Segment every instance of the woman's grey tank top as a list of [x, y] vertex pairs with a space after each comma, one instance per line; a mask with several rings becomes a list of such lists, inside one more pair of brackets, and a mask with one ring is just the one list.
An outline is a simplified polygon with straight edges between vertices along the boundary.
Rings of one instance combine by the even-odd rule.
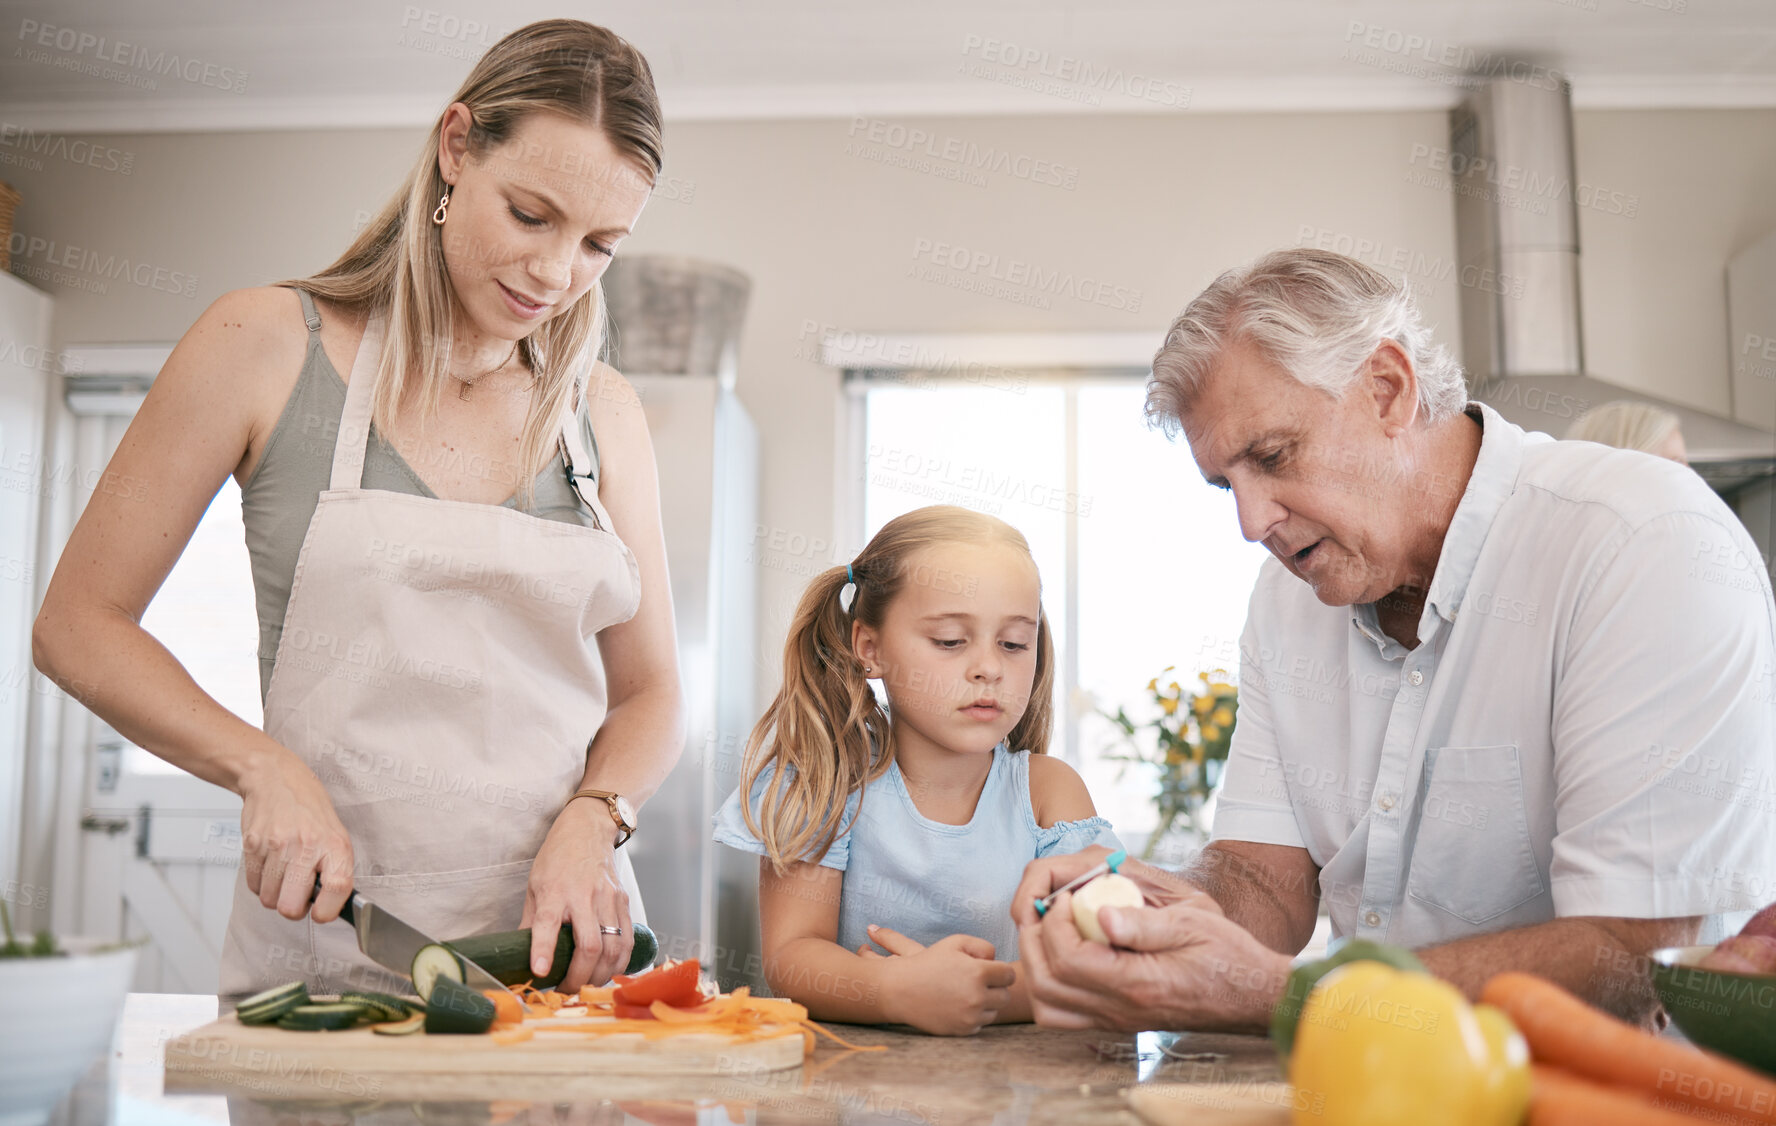
[[[259, 625], [258, 655], [262, 700], [266, 692], [281, 635], [298, 556], [321, 492], [329, 487], [335, 438], [344, 407], [346, 387], [321, 345], [319, 314], [308, 291], [297, 289], [308, 330], [307, 350], [299, 377], [253, 473], [241, 491], [245, 540], [250, 556]], [[559, 451], [534, 482], [534, 502], [525, 512], [547, 519], [592, 526], [595, 520], [570, 484], [566, 465]], [[364, 464], [363, 487], [430, 497], [435, 495], [372, 425]], [[584, 405], [579, 417], [596, 480], [599, 466], [598, 446]], [[517, 508], [515, 496], [506, 500], [503, 506]]]

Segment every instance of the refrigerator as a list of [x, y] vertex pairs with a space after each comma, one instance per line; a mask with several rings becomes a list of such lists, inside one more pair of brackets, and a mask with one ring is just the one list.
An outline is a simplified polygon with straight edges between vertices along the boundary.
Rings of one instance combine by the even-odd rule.
[[650, 925], [660, 939], [662, 957], [696, 957], [726, 991], [745, 984], [761, 992], [764, 986], [759, 946], [756, 858], [713, 844], [709, 818], [738, 783], [741, 753], [755, 716], [755, 572], [745, 550], [757, 515], [758, 447], [756, 428], [734, 391], [739, 335], [750, 284], [741, 273], [712, 263], [674, 257], [637, 255], [616, 259], [604, 280], [611, 323], [611, 361], [637, 389], [654, 443], [682, 678], [687, 703], [686, 738], [676, 768], [640, 812], [639, 832], [630, 846]]

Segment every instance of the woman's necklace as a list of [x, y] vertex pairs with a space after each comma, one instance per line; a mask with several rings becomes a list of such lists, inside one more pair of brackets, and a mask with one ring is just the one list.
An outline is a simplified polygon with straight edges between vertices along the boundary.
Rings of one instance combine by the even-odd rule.
[[[458, 397], [466, 402], [472, 387], [477, 380], [506, 366], [517, 352], [519, 341], [514, 341], [511, 351], [506, 358], [492, 368], [466, 379], [451, 372], [451, 377], [462, 385]], [[531, 381], [534, 383], [534, 373]]]

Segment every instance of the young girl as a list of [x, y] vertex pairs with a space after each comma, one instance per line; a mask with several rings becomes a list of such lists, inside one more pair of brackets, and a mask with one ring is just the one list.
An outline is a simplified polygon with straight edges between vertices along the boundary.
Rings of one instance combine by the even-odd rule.
[[[761, 855], [759, 900], [767, 981], [775, 993], [805, 1004], [815, 1018], [862, 1023], [906, 1023], [937, 1034], [969, 1035], [989, 1023], [1031, 1020], [1009, 905], [1028, 861], [1101, 843], [1120, 848], [1075, 771], [1045, 754], [1051, 723], [1053, 656], [1035, 564], [1023, 535], [1001, 520], [957, 507], [932, 505], [890, 520], [849, 567], [836, 567], [815, 578], [800, 603], [787, 641], [782, 688], [749, 740], [741, 785], [714, 818], [716, 841]], [[868, 682], [879, 679], [889, 700], [884, 710]]]

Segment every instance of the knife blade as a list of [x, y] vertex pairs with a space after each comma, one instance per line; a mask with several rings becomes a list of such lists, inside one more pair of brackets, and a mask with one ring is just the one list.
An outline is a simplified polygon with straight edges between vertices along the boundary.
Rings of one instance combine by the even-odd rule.
[[[354, 889], [341, 908], [339, 918], [353, 926], [360, 951], [375, 962], [403, 976], [410, 976], [413, 957], [426, 945], [449, 945], [432, 938], [367, 898]], [[464, 967], [466, 985], [477, 990], [498, 990], [511, 994], [510, 989], [481, 966], [451, 947]], [[316, 890], [320, 887], [318, 876]]]

